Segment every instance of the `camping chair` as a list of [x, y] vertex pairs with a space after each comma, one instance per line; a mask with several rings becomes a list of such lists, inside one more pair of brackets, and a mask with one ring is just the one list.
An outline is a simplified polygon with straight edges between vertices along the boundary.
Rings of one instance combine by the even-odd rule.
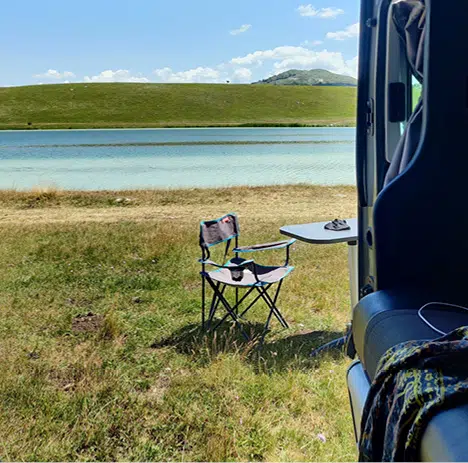
[[[239, 328], [245, 339], [250, 339], [240, 323], [241, 319], [255, 304], [259, 300], [263, 300], [270, 310], [264, 328], [263, 337], [268, 330], [273, 314], [284, 328], [290, 328], [277, 307], [277, 302], [284, 278], [290, 274], [294, 267], [289, 266], [289, 248], [296, 240], [283, 241], [243, 247], [238, 247], [239, 227], [238, 218], [233, 212], [215, 220], [202, 221], [200, 225], [200, 244], [202, 251], [202, 257], [199, 261], [202, 266], [202, 327], [210, 329], [220, 302], [227, 312], [222, 319], [212, 328], [214, 332], [229, 316]], [[257, 264], [254, 260], [241, 258], [238, 254], [279, 249], [286, 249], [286, 260], [283, 266], [265, 266]], [[223, 263], [219, 264], [210, 260], [210, 248], [225, 242], [225, 249]], [[206, 281], [214, 292], [212, 298], [207, 320], [206, 319]], [[225, 297], [225, 291], [228, 286], [235, 288], [235, 304], [232, 306]], [[253, 301], [239, 314], [239, 306], [253, 293], [258, 293]], [[227, 260], [232, 239], [235, 240], [234, 258]], [[268, 292], [271, 287], [278, 283], [276, 291], [272, 298]], [[247, 290], [239, 300], [239, 291], [242, 287]], [[216, 267], [215, 270], [207, 271], [206, 266]]]

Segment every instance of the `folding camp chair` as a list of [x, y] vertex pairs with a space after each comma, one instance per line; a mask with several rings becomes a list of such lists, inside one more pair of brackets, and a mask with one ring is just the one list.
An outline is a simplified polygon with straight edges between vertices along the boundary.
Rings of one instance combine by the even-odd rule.
[[[259, 300], [263, 300], [270, 310], [264, 328], [264, 336], [268, 330], [273, 314], [284, 328], [289, 327], [286, 321], [281, 314], [277, 306], [277, 302], [284, 278], [290, 274], [294, 267], [288, 265], [289, 261], [289, 248], [296, 240], [283, 241], [243, 247], [238, 247], [239, 229], [238, 217], [233, 212], [215, 220], [202, 221], [200, 225], [200, 244], [202, 251], [202, 257], [199, 261], [202, 266], [202, 327], [215, 330], [229, 317], [234, 321], [245, 338], [249, 339], [240, 322], [242, 318], [254, 305]], [[257, 264], [254, 260], [247, 260], [238, 256], [242, 253], [250, 253], [267, 250], [275, 250], [278, 249], [286, 249], [286, 260], [283, 266], [265, 266]], [[221, 243], [225, 243], [225, 251], [222, 265], [210, 260], [210, 248]], [[207, 319], [206, 318], [206, 281], [213, 290], [213, 294]], [[213, 327], [211, 327], [220, 302], [226, 311], [224, 317]], [[231, 305], [225, 296], [225, 291], [228, 286], [235, 288], [235, 304]], [[253, 293], [258, 293], [251, 303], [239, 315], [239, 306]], [[235, 241], [234, 258], [228, 259], [231, 240]], [[275, 294], [271, 297], [268, 291], [274, 284], [278, 284]], [[242, 287], [247, 290], [239, 300], [239, 291]], [[205, 266], [211, 266], [217, 268], [215, 270], [207, 271]]]

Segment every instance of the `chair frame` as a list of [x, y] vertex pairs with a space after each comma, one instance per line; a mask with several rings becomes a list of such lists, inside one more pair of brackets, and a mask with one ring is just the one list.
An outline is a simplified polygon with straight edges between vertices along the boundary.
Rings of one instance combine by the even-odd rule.
[[[263, 282], [259, 277], [254, 260], [246, 260], [239, 258], [239, 254], [284, 248], [286, 252], [286, 259], [284, 265], [278, 267], [288, 267], [290, 258], [290, 246], [295, 243], [295, 239], [269, 245], [259, 245], [264, 247], [259, 249], [245, 248], [239, 248], [239, 229], [236, 234], [227, 238], [223, 265], [211, 261], [209, 248], [215, 245], [206, 245], [203, 240], [202, 233], [200, 233], [200, 245], [202, 252], [202, 258], [198, 260], [202, 267], [200, 274], [202, 279], [202, 328], [212, 332], [230, 317], [239, 329], [244, 338], [249, 342], [250, 338], [243, 328], [241, 322], [242, 317], [253, 307], [258, 300], [262, 299], [270, 310], [263, 330], [262, 341], [268, 331], [273, 315], [284, 328], [290, 328], [277, 306], [277, 302], [282, 286], [284, 278], [274, 283]], [[256, 281], [253, 285], [231, 285], [213, 280], [206, 269], [208, 265], [222, 269], [241, 270], [248, 269], [252, 271]], [[224, 295], [227, 286], [235, 287], [235, 304], [231, 305]], [[216, 312], [220, 304], [225, 308], [226, 314], [212, 327]], [[239, 314], [240, 305], [255, 291], [259, 293], [256, 296], [244, 310]], [[206, 296], [207, 290], [206, 281], [213, 292], [208, 314], [206, 304]], [[227, 260], [231, 243], [234, 239], [235, 246], [234, 251], [235, 259]], [[271, 297], [268, 291], [274, 284], [278, 285], [275, 294]], [[248, 289], [239, 299], [239, 292], [241, 288]], [[236, 214], [227, 214], [234, 216], [238, 220]], [[200, 222], [202, 226], [206, 222]]]

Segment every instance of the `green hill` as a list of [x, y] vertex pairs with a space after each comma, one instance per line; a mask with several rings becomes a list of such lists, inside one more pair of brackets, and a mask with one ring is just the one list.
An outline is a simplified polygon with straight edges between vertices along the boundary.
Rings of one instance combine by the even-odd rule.
[[196, 84], [150, 84], [112, 83], [107, 84], [64, 84], [0, 88], [0, 129], [77, 128], [177, 127], [238, 126], [301, 125], [354, 125], [356, 88], [246, 85]]
[[323, 69], [303, 70], [297, 70], [293, 69], [271, 77], [267, 79], [254, 83], [255, 84], [290, 85], [322, 86], [357, 86], [357, 80], [354, 78], [349, 76], [337, 74]]

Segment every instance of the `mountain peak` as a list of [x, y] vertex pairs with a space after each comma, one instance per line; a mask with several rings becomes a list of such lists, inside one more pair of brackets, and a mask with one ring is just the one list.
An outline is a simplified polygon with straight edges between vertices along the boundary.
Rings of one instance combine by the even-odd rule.
[[317, 86], [357, 86], [357, 80], [353, 77], [337, 74], [323, 69], [301, 70], [293, 69], [254, 83], [255, 84], [290, 85]]

